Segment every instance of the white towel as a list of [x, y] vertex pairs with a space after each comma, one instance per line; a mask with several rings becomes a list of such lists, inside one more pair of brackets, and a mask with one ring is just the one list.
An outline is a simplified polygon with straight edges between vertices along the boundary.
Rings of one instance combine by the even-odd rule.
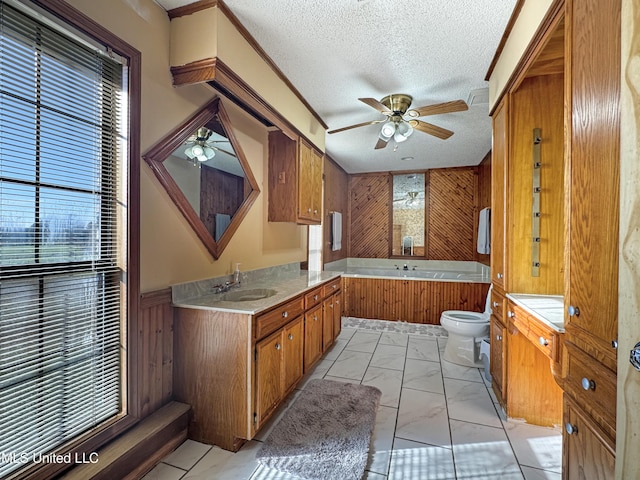
[[331, 247], [332, 251], [341, 250], [342, 230], [342, 214], [339, 212], [332, 212], [332, 220], [331, 227], [332, 225], [331, 234], [332, 240]]
[[481, 210], [479, 216], [479, 220], [477, 242], [477, 252], [481, 254], [490, 254], [490, 208], [487, 207]]

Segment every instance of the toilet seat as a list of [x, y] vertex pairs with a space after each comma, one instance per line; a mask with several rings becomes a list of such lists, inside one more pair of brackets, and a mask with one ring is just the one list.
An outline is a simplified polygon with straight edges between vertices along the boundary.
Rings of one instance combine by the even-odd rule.
[[485, 323], [489, 321], [489, 320], [485, 313], [474, 312], [468, 311], [451, 310], [447, 311], [443, 311], [441, 317], [460, 322], [471, 323]]

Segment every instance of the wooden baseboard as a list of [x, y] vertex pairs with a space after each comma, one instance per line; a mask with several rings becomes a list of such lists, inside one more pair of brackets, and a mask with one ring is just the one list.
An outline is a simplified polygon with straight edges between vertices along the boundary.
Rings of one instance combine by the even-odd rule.
[[131, 480], [140, 478], [157, 464], [168, 454], [187, 439], [188, 416], [191, 406], [177, 402], [171, 402], [150, 415], [130, 430], [107, 445], [97, 453], [97, 462], [80, 464], [62, 477], [65, 480], [85, 480], [89, 478], [96, 480], [111, 480], [116, 478]]

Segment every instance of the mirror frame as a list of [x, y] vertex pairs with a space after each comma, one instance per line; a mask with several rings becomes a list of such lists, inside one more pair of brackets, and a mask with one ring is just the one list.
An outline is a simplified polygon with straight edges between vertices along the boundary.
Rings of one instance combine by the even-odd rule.
[[[255, 179], [244, 154], [232, 130], [230, 120], [219, 97], [215, 98], [144, 153], [142, 157], [150, 167], [165, 190], [210, 254], [217, 260], [220, 256], [261, 191]], [[232, 218], [231, 222], [217, 243], [164, 165], [164, 161], [193, 134], [199, 128], [211, 121], [217, 115], [234, 150], [251, 188], [251, 192], [244, 200]]]

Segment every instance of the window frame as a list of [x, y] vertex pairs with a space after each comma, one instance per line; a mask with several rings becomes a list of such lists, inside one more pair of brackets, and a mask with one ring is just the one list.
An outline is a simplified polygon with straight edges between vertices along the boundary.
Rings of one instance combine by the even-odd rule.
[[[60, 25], [80, 32], [108, 47], [127, 61], [128, 74], [127, 78], [128, 88], [128, 170], [127, 174], [128, 214], [125, 227], [127, 234], [127, 261], [126, 284], [127, 298], [124, 315], [126, 319], [123, 327], [126, 340], [126, 372], [124, 376], [125, 382], [122, 386], [123, 398], [123, 414], [103, 423], [98, 430], [91, 430], [59, 448], [56, 453], [70, 453], [73, 458], [84, 458], [137, 423], [141, 416], [139, 358], [137, 339], [138, 335], [140, 268], [139, 269], [140, 205], [140, 134], [141, 112], [141, 53], [136, 49], [81, 12], [61, 0], [33, 0], [33, 4], [47, 11], [60, 21]], [[50, 478], [73, 466], [62, 463], [43, 463], [29, 466], [10, 474], [12, 479], [33, 479]]]

